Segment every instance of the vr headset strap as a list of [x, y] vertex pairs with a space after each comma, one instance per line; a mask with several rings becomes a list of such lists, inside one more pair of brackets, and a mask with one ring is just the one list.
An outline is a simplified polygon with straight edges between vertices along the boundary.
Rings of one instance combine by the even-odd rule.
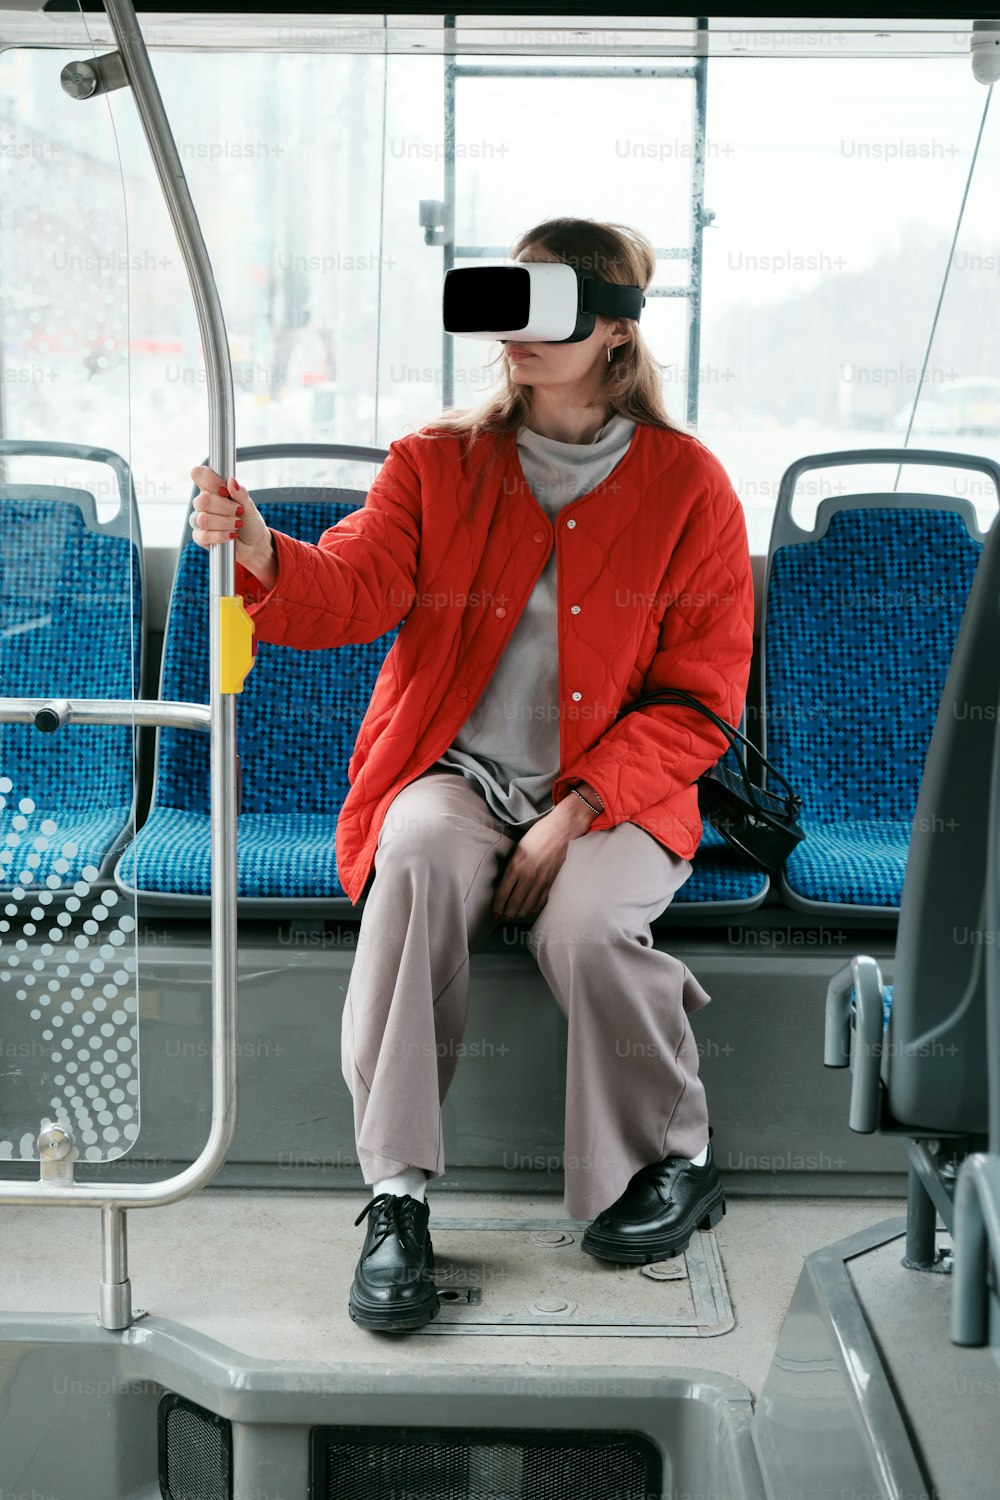
[[583, 311], [602, 314], [607, 317], [625, 317], [638, 320], [646, 299], [640, 288], [608, 283], [592, 277], [582, 276], [580, 306]]

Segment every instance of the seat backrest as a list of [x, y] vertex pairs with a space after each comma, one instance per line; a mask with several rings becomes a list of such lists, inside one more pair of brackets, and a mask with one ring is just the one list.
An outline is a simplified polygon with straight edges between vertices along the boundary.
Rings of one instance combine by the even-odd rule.
[[963, 500], [931, 495], [876, 493], [829, 497], [819, 505], [813, 531], [802, 530], [790, 517], [795, 482], [807, 467], [876, 462], [936, 463], [985, 469], [1000, 487], [1000, 466], [976, 457], [939, 452], [876, 450], [812, 456], [791, 467], [782, 482], [769, 551], [762, 630], [762, 682], [766, 752], [799, 791], [808, 822], [912, 821], [937, 708], [982, 545], [973, 507]]
[[893, 1120], [926, 1131], [986, 1132], [988, 1125], [986, 994], [987, 949], [996, 941], [996, 914], [987, 907], [987, 870], [991, 842], [990, 811], [1000, 695], [1000, 523], [993, 521], [974, 580], [936, 718], [918, 799], [903, 890], [893, 973], [893, 1002], [881, 1069]]
[[[399, 626], [373, 641], [326, 651], [304, 651], [261, 643], [237, 705], [237, 739], [242, 771], [241, 813], [338, 812], [348, 791], [347, 766], [380, 669]], [[186, 538], [179, 554], [164, 645], [161, 698], [180, 701], [208, 702], [208, 553]], [[253, 497], [269, 527], [310, 543], [364, 502], [366, 491], [309, 486], [272, 491], [253, 488]], [[160, 735], [153, 805], [207, 813], [209, 809], [209, 758], [207, 737], [165, 728]]]
[[[997, 730], [994, 736], [994, 750], [987, 853], [986, 908], [988, 923], [986, 949], [986, 992], [989, 1111], [989, 1151], [996, 1156], [1000, 1156], [1000, 700], [997, 706]], [[998, 599], [998, 628], [1000, 632], [1000, 599]]]
[[[43, 484], [0, 484], [0, 697], [139, 698], [143, 655], [143, 566], [138, 514], [130, 476], [123, 459], [109, 451], [63, 443], [0, 442], [0, 456], [30, 454], [102, 460], [111, 464], [119, 479], [121, 504], [116, 516], [99, 521], [94, 496], [86, 490]], [[0, 724], [0, 771], [13, 782], [12, 799], [28, 798], [51, 811], [92, 809], [103, 805], [129, 809], [133, 803], [134, 767], [129, 727], [71, 724], [48, 736], [31, 725]]]

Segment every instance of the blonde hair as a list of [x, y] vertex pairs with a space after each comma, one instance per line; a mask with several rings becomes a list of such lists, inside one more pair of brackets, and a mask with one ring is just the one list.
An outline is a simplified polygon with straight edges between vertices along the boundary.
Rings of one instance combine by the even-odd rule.
[[[578, 271], [591, 272], [604, 281], [648, 289], [656, 270], [656, 255], [653, 245], [644, 235], [628, 226], [570, 217], [549, 218], [521, 235], [510, 251], [511, 260], [530, 247], [542, 248]], [[639, 423], [688, 434], [687, 428], [671, 419], [664, 407], [660, 374], [664, 368], [654, 359], [639, 330], [638, 320], [625, 319], [632, 338], [619, 346], [604, 370], [604, 394], [609, 410]], [[503, 434], [530, 424], [532, 413], [532, 387], [517, 385], [512, 379], [503, 350], [501, 386], [478, 407], [470, 410], [449, 409], [416, 436], [428, 438], [453, 435], [467, 435], [469, 452], [483, 432]]]

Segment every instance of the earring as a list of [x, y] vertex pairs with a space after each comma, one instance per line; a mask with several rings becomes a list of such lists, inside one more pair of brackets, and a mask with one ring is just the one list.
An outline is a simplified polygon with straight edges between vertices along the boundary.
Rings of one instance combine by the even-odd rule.
[[610, 363], [612, 362], [612, 354], [611, 345], [606, 346], [607, 352], [607, 362]]

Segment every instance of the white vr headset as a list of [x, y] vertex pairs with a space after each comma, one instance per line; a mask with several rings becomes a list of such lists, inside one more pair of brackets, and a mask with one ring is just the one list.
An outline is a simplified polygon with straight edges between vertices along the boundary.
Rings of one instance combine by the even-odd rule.
[[445, 273], [443, 293], [444, 330], [455, 335], [488, 340], [578, 342], [592, 334], [598, 314], [611, 318], [624, 317], [638, 320], [646, 299], [641, 288], [607, 282], [560, 262], [518, 262], [507, 260], [475, 267], [451, 269]]

